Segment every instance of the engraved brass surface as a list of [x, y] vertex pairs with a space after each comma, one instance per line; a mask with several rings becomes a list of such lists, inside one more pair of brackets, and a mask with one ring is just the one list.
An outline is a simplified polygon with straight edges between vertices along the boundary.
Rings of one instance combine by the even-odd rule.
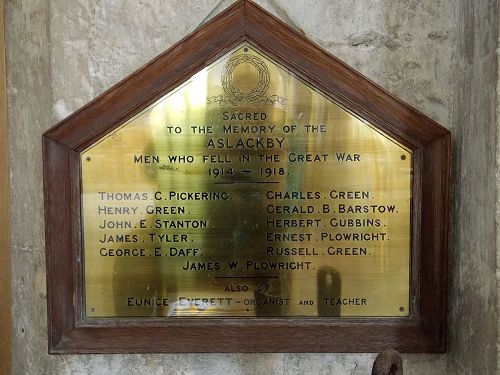
[[245, 43], [200, 72], [81, 154], [82, 208], [84, 258], [84, 310], [87, 317], [404, 317], [409, 316], [410, 264], [410, 214], [412, 153], [404, 147], [323, 95], [250, 45]]

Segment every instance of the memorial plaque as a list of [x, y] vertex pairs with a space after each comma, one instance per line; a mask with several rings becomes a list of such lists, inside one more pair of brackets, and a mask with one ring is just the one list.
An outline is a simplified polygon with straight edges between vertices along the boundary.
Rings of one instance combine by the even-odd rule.
[[413, 156], [409, 150], [307, 84], [248, 43], [237, 47], [81, 153], [85, 299], [85, 312], [88, 317], [153, 316], [208, 318], [215, 317], [407, 317], [409, 313], [411, 172]]
[[447, 225], [450, 165], [450, 132], [401, 101], [251, 2], [240, 0], [168, 50], [43, 134], [47, 272], [48, 337], [50, 353], [252, 352], [376, 352], [389, 348], [404, 352], [443, 352], [446, 348]]

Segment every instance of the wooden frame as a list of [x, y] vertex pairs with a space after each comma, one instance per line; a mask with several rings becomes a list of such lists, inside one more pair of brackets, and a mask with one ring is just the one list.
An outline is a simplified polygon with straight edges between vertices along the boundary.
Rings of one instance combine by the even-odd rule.
[[[49, 353], [239, 352], [377, 352], [389, 347], [404, 352], [443, 352], [446, 347], [446, 305], [448, 206], [450, 163], [450, 132], [390, 94], [290, 28], [258, 6], [246, 0], [240, 0], [151, 62], [45, 133], [43, 137], [48, 297]], [[229, 318], [197, 320], [180, 318], [174, 320], [94, 319], [84, 318], [82, 311], [82, 279], [79, 153], [83, 150], [243, 41], [251, 43], [313, 86], [412, 150], [414, 157], [412, 224], [411, 316], [406, 319], [233, 319]]]

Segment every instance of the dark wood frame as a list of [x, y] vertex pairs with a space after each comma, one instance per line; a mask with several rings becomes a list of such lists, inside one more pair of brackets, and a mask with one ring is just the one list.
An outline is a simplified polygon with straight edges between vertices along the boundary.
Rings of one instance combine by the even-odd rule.
[[[450, 132], [408, 105], [399, 100], [250, 1], [240, 0], [152, 61], [46, 132], [43, 137], [48, 300], [49, 353], [118, 353], [183, 352], [378, 352], [388, 347], [403, 352], [443, 352], [446, 348], [446, 311], [448, 208], [450, 168]], [[301, 319], [228, 319], [92, 319], [84, 317], [82, 307], [82, 256], [79, 153], [243, 41], [250, 43], [337, 102], [411, 149], [414, 156], [412, 224], [411, 316], [404, 319], [335, 319], [329, 318]]]

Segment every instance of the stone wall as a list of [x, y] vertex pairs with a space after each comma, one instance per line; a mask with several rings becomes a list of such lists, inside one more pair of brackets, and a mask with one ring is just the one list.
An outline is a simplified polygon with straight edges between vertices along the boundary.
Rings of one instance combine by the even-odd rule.
[[[13, 314], [13, 374], [369, 374], [374, 354], [209, 354], [62, 356], [47, 356], [46, 310], [41, 137], [42, 132], [168, 48], [204, 20], [227, 6], [232, 1], [156, 0], [5, 0], [9, 132], [11, 169]], [[496, 337], [495, 224], [495, 149], [495, 102], [496, 68], [491, 71], [498, 33], [498, 13], [491, 11], [497, 3], [492, 1], [379, 0], [365, 1], [337, 0], [302, 0], [260, 0], [259, 4], [368, 77], [451, 130], [454, 137], [454, 209], [452, 215], [454, 239], [451, 249], [450, 355], [405, 354], [405, 374], [468, 374], [483, 361], [481, 374], [494, 374]], [[469, 234], [467, 228], [477, 228]]]
[[[496, 174], [496, 188], [497, 192], [496, 205], [496, 230], [497, 242], [496, 246], [497, 250], [497, 268], [496, 272], [497, 280], [497, 321], [499, 320], [500, 312], [500, 19], [498, 23], [497, 39], [498, 37], [497, 48], [497, 89], [496, 96], [497, 100], [496, 105], [496, 137], [497, 141], [496, 160], [496, 165], [497, 169]], [[500, 370], [500, 324], [498, 324], [497, 341], [497, 349], [498, 353], [497, 358], [497, 374]], [[500, 8], [499, 3], [496, 7]], [[499, 8], [496, 12], [500, 12]]]
[[450, 289], [449, 298], [450, 312], [449, 319], [450, 345], [449, 372], [454, 373], [495, 374], [497, 370], [496, 355], [498, 320], [497, 306], [496, 255], [496, 232], [498, 228], [495, 218], [498, 188], [496, 154], [498, 144], [496, 114], [496, 87], [498, 82], [497, 53], [499, 14], [497, 1], [464, 0], [457, 9], [456, 51], [453, 108], [453, 164], [454, 202], [452, 216], [453, 240], [450, 247]]
[[47, 348], [45, 267], [41, 135], [52, 123], [52, 89], [50, 65], [50, 54], [47, 29], [49, 22], [48, 1], [42, 0], [35, 1], [9, 1], [5, 3], [5, 21], [8, 125], [10, 151], [11, 214], [12, 312], [12, 356], [13, 374], [48, 374]]

